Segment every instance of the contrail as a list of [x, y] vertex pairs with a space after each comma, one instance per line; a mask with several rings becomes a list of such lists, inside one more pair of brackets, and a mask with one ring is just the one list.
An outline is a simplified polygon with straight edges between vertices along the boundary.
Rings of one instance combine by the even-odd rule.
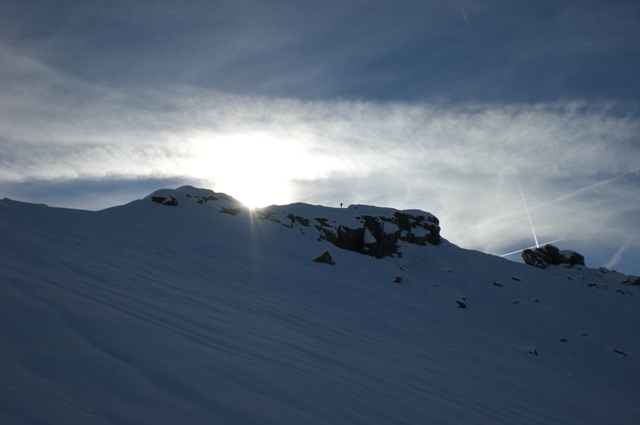
[[[640, 174], [640, 168], [638, 169], [623, 173], [615, 177], [598, 182], [591, 185], [580, 188], [574, 191], [560, 196], [552, 200], [537, 205], [536, 209], [542, 208], [551, 205], [561, 202], [574, 197], [595, 188], [601, 187], [613, 182], [620, 180], [629, 175], [636, 174]], [[482, 225], [488, 225], [493, 222], [506, 219], [507, 217], [511, 217], [519, 213], [516, 212], [510, 212], [500, 215], [498, 215], [482, 222]]]
[[527, 205], [524, 196], [523, 192], [520, 185], [519, 181], [518, 180], [518, 185], [523, 201], [527, 215], [529, 220], [536, 245], [537, 248], [539, 248], [539, 244], [538, 241], [532, 222]]
[[540, 205], [541, 207], [547, 205], [562, 201], [566, 199], [598, 187], [604, 186], [610, 183], [621, 179], [629, 175], [636, 174], [640, 174], [640, 168], [627, 172], [622, 173], [619, 175], [593, 184], [576, 190], [567, 194], [561, 196], [546, 203], [547, 204]]
[[[533, 246], [526, 248], [515, 251], [508, 253], [500, 255], [499, 257], [506, 257], [523, 251], [527, 249], [538, 248], [540, 247], [538, 246]], [[552, 241], [543, 243], [543, 245], [551, 244], [557, 242], [567, 239], [565, 238], [560, 238], [562, 239], [557, 239]]]
[[459, 8], [461, 12], [464, 19], [465, 23], [467, 26], [469, 25], [467, 17], [462, 5], [459, 5]]
[[614, 266], [621, 261], [623, 253], [628, 249], [630, 245], [632, 240], [640, 233], [640, 226], [627, 240], [625, 244], [616, 252], [608, 263], [603, 266], [610, 269]]

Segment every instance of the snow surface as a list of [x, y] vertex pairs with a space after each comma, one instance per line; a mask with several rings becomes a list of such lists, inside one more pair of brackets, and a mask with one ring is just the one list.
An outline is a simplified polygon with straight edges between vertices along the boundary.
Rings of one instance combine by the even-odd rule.
[[[3, 199], [0, 205], [0, 424], [640, 424], [640, 316], [638, 286], [629, 285], [636, 278], [603, 269], [553, 267], [543, 270], [455, 246], [446, 241], [436, 246], [401, 243], [401, 257], [376, 258], [340, 249], [318, 238], [312, 222], [317, 216], [339, 223], [352, 223], [359, 214], [392, 215], [395, 210], [365, 206], [338, 209], [302, 204], [267, 207], [273, 219], [284, 219], [291, 213], [310, 219], [312, 225], [262, 218], [230, 197], [200, 189], [187, 187], [153, 193], [177, 198], [178, 207], [151, 202], [151, 197], [98, 212], [52, 208]], [[337, 263], [333, 266], [310, 261], [328, 249]]]

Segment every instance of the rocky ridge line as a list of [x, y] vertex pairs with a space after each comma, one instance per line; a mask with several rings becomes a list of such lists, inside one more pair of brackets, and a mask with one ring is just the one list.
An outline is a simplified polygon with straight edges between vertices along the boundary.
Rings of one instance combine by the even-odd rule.
[[301, 203], [282, 206], [272, 206], [251, 210], [243, 206], [241, 202], [227, 195], [204, 189], [198, 189], [187, 185], [174, 190], [165, 189], [154, 192], [144, 199], [166, 206], [178, 206], [186, 203], [212, 206], [217, 205], [221, 213], [236, 215], [246, 211], [260, 219], [272, 221], [291, 229], [298, 223], [306, 232], [315, 231], [317, 240], [325, 240], [340, 248], [379, 258], [402, 255], [399, 249], [399, 241], [422, 246], [429, 245], [437, 245], [441, 243], [439, 220], [432, 214], [417, 210], [399, 210], [361, 205], [351, 205], [345, 209], [314, 207], [327, 212], [326, 216], [306, 217], [302, 211], [309, 211], [311, 206]]

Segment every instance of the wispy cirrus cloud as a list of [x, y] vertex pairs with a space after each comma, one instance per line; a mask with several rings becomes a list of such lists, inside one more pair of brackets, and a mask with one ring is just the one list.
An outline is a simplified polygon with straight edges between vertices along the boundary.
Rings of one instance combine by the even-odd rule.
[[0, 36], [53, 68], [86, 81], [124, 87], [167, 85], [178, 83], [237, 94], [319, 100], [342, 98], [373, 100], [426, 101], [441, 99], [465, 103], [469, 100], [515, 103], [550, 102], [563, 98], [637, 100], [638, 49], [640, 6], [631, 0], [602, 3], [597, 1], [516, 2], [500, 0], [461, 3], [444, 0], [424, 2], [385, 2], [335, 1], [291, 3], [279, 0], [259, 1], [112, 1], [107, 4], [74, 0], [53, 4], [34, 0], [0, 1]]
[[[530, 242], [530, 230], [517, 187], [517, 178], [522, 182], [536, 230], [541, 239], [569, 238], [567, 243], [582, 246], [597, 238], [613, 252], [623, 245], [630, 228], [637, 228], [640, 152], [639, 146], [640, 122], [633, 105], [583, 101], [519, 104], [469, 102], [465, 104], [319, 100], [315, 101], [226, 94], [183, 85], [176, 85], [123, 91], [80, 81], [5, 50], [3, 68], [25, 77], [0, 85], [0, 183], [7, 189], [37, 181], [73, 182], [94, 180], [131, 181], [189, 181], [242, 198], [251, 191], [263, 193], [260, 203], [302, 201], [326, 204], [370, 203], [401, 208], [422, 208], [441, 217], [445, 236], [463, 246], [495, 253], [505, 253]], [[597, 261], [612, 257], [605, 251]]]

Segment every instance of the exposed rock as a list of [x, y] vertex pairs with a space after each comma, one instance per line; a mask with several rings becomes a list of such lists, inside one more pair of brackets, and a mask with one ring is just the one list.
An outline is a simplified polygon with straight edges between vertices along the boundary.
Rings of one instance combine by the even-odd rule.
[[306, 227], [308, 227], [310, 222], [309, 219], [305, 218], [306, 217], [298, 216], [296, 214], [295, 219], [296, 221], [302, 225]]
[[629, 284], [635, 286], [640, 286], [640, 277], [639, 277], [634, 280], [634, 281]]
[[493, 284], [494, 286], [501, 287], [502, 289], [503, 285], [500, 282], [494, 281]]
[[[209, 196], [205, 197], [198, 197], [198, 198], [197, 202], [200, 204], [205, 203], [209, 201], [215, 201], [221, 199], [214, 196]], [[188, 197], [191, 197], [191, 195], [187, 194]]]
[[[338, 213], [324, 207], [312, 210], [308, 204], [292, 204], [285, 206], [272, 206], [253, 210], [251, 214], [260, 219], [277, 222], [284, 228], [292, 229], [298, 226], [306, 227], [303, 234], [310, 234], [319, 241], [325, 240], [340, 248], [379, 258], [402, 255], [399, 249], [403, 242], [420, 246], [441, 244], [439, 220], [431, 214], [420, 210], [399, 210], [361, 205], [352, 205]], [[151, 194], [146, 199], [165, 205], [178, 206], [178, 200], [191, 208], [191, 204], [216, 204], [222, 214], [239, 215], [243, 210], [240, 202], [227, 195], [204, 189], [199, 189], [189, 186], [184, 186], [177, 189], [162, 189]], [[329, 215], [324, 217], [313, 216], [308, 217], [306, 212], [323, 210]]]
[[467, 307], [466, 303], [464, 301], [456, 300], [455, 301], [457, 304], [457, 308], [459, 308], [466, 309]]
[[379, 258], [396, 254], [398, 250], [398, 240], [420, 245], [432, 244], [437, 245], [441, 242], [439, 222], [437, 218], [431, 215], [410, 214], [405, 212], [397, 211], [390, 217], [364, 215], [357, 218], [363, 226], [353, 227], [339, 224], [335, 227], [329, 224], [328, 219], [314, 218], [320, 224], [315, 226], [321, 233], [320, 238], [324, 239], [341, 248]]
[[223, 193], [217, 193], [207, 189], [200, 189], [189, 186], [183, 186], [176, 189], [161, 189], [154, 192], [145, 198], [151, 201], [165, 205], [178, 206], [178, 198], [182, 202], [191, 201], [198, 204], [205, 204], [209, 202], [221, 202], [226, 204], [230, 203], [238, 205], [241, 203], [232, 197]]
[[229, 208], [222, 206], [220, 212], [223, 213], [233, 215], [237, 215], [241, 212], [241, 208]]
[[522, 257], [525, 263], [543, 269], [550, 265], [556, 265], [565, 264], [570, 267], [576, 265], [584, 265], [584, 257], [578, 253], [573, 251], [561, 251], [556, 247], [550, 244], [548, 244], [543, 247], [540, 247], [533, 250], [527, 249], [522, 252]]
[[320, 223], [320, 226], [316, 226], [316, 229], [317, 227], [319, 231], [322, 226], [330, 226], [328, 223], [329, 220], [326, 218], [321, 217], [317, 217], [314, 219]]
[[169, 194], [169, 198], [161, 196], [152, 196], [151, 199], [153, 202], [169, 206], [178, 206], [179, 204], [178, 200], [174, 197], [170, 195]]
[[579, 265], [584, 266], [585, 264], [584, 260], [585, 262], [584, 256], [574, 251], [564, 250], [559, 253], [565, 259], [564, 261], [569, 264], [569, 266]]
[[402, 277], [398, 275], [396, 275], [394, 279], [394, 283], [401, 283], [402, 281]]
[[271, 219], [273, 213], [267, 210], [261, 208], [258, 208], [254, 209], [254, 211], [255, 215], [256, 214], [258, 218], [265, 220]]
[[312, 260], [312, 261], [322, 263], [333, 265], [337, 264], [336, 263], [329, 252], [330, 251], [325, 251], [324, 253], [317, 257]]

